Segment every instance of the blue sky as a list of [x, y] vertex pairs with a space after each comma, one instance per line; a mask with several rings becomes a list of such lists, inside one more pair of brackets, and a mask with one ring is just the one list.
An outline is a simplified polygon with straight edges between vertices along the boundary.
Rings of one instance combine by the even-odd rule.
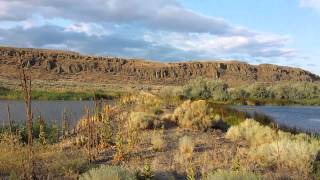
[[139, 0], [8, 0], [0, 0], [0, 45], [6, 46], [30, 47], [73, 50], [85, 54], [117, 56], [148, 59], [164, 61], [173, 61], [196, 60], [202, 61], [219, 60], [239, 60], [254, 64], [269, 63], [303, 68], [320, 75], [320, 43], [319, 38], [320, 26], [320, 0], [200, 0], [155, 0], [149, 1]]

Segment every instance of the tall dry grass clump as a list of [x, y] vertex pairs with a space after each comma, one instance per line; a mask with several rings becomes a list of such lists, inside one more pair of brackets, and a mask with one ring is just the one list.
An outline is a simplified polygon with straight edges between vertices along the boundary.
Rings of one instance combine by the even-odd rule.
[[163, 136], [163, 134], [156, 134], [154, 133], [151, 138], [151, 142], [153, 150], [156, 151], [161, 151], [165, 149], [166, 147], [166, 142]]
[[226, 134], [226, 138], [233, 140], [233, 141], [243, 139], [247, 140], [251, 145], [247, 154], [249, 158], [263, 167], [268, 167], [275, 166], [279, 169], [285, 169], [292, 172], [296, 172], [307, 177], [312, 173], [312, 165], [315, 160], [317, 155], [320, 150], [320, 140], [305, 134], [294, 135], [280, 131], [276, 131], [268, 127], [263, 126], [253, 120], [247, 120], [237, 126], [231, 127]]
[[184, 102], [174, 110], [174, 112], [172, 116], [173, 118], [177, 123], [180, 127], [194, 129], [200, 130], [204, 130], [213, 127], [216, 121], [215, 117], [214, 119], [213, 109], [209, 107], [209, 106], [206, 101], [203, 100], [193, 101], [188, 100]]
[[179, 141], [179, 147], [180, 155], [183, 156], [184, 159], [190, 160], [192, 158], [195, 146], [194, 142], [192, 138], [187, 136], [182, 137]]

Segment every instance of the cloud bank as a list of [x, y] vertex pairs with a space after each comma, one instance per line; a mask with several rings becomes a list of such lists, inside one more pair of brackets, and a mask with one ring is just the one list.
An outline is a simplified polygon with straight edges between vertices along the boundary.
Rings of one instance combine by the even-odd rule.
[[[274, 62], [278, 59], [289, 59], [296, 56], [298, 51], [290, 47], [290, 43], [294, 40], [288, 35], [281, 35], [258, 31], [233, 24], [220, 17], [207, 16], [184, 7], [177, 0], [154, 0], [150, 1], [138, 0], [84, 0], [80, 2], [76, 0], [1, 0], [0, 5], [0, 44], [13, 46], [63, 49], [79, 51], [83, 53], [152, 59], [163, 60], [167, 61], [201, 59], [233, 59], [252, 60], [249, 62]], [[303, 7], [319, 1], [314, 0], [300, 0]]]

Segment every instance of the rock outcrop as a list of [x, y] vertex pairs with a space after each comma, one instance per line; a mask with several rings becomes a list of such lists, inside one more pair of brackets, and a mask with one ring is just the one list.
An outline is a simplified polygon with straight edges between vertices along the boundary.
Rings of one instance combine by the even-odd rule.
[[16, 77], [16, 67], [21, 59], [24, 66], [32, 69], [32, 74], [35, 78], [42, 79], [59, 79], [64, 78], [78, 81], [115, 82], [129, 83], [140, 82], [155, 84], [181, 84], [190, 79], [198, 76], [202, 76], [210, 78], [223, 80], [233, 85], [247, 84], [255, 82], [261, 82], [272, 83], [280, 81], [292, 81], [296, 82], [303, 81], [309, 82], [320, 81], [320, 77], [307, 71], [297, 68], [285, 67], [267, 64], [259, 65], [252, 65], [245, 63], [236, 61], [216, 62], [218, 61], [204, 62], [190, 62], [164, 63], [140, 60], [138, 59], [129, 59], [110, 57], [84, 56], [78, 53], [65, 51], [37, 49], [22, 48], [0, 47], [0, 75], [10, 78]]

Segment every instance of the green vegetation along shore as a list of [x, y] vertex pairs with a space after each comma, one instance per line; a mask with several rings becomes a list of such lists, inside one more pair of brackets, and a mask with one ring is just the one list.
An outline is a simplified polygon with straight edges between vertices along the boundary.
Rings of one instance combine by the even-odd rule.
[[[48, 90], [50, 91], [40, 90], [34, 90], [36, 91], [32, 91], [32, 99], [37, 100], [93, 100], [94, 98], [99, 99], [112, 99], [116, 98], [120, 96], [122, 92], [108, 91], [109, 92], [100, 91], [88, 92], [84, 92], [76, 91], [78, 92], [70, 91], [54, 91]], [[1, 87], [0, 88], [0, 99], [13, 100], [22, 100], [23, 98], [22, 94], [20, 90], [14, 90]]]
[[[303, 82], [295, 83], [286, 83], [284, 82], [275, 84], [261, 83], [254, 83], [250, 86], [238, 87], [231, 87], [225, 82], [200, 77], [195, 79], [192, 79], [183, 86], [163, 86], [159, 88], [161, 90], [156, 90], [156, 94], [166, 99], [180, 99], [184, 100], [189, 99], [191, 100], [204, 99], [215, 103], [233, 105], [280, 105], [278, 106], [287, 105], [313, 105], [320, 106], [320, 83]], [[129, 89], [123, 90], [117, 90], [117, 88], [107, 88], [105, 91], [100, 89], [92, 92], [82, 91], [78, 88], [76, 92], [71, 89], [63, 90], [36, 90], [32, 91], [32, 98], [35, 100], [89, 100], [93, 97], [99, 98], [110, 99], [117, 98], [124, 94], [133, 93], [138, 90]], [[20, 91], [2, 87], [0, 87], [0, 99], [8, 99], [13, 100], [22, 99], [21, 93]]]
[[320, 105], [320, 83], [303, 82], [293, 83], [286, 83], [284, 82], [275, 84], [261, 83], [254, 83], [250, 86], [238, 87], [230, 87], [226, 82], [199, 77], [200, 78], [193, 79], [183, 86], [168, 87], [164, 88], [160, 91], [161, 96], [168, 98], [179, 97], [183, 99], [189, 99], [193, 100], [200, 99], [204, 99], [218, 103], [224, 104], [243, 105]]

